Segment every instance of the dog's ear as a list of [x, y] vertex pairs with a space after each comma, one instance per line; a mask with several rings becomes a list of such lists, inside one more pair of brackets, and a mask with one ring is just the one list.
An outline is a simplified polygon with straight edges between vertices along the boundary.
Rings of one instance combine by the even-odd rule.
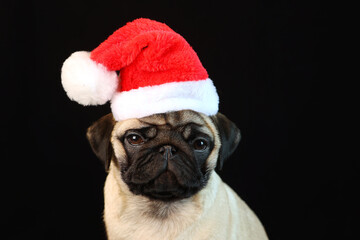
[[217, 128], [218, 131], [220, 136], [221, 146], [219, 152], [219, 156], [216, 169], [221, 170], [223, 166], [224, 161], [234, 152], [238, 145], [240, 141], [241, 137], [240, 131], [235, 124], [231, 121], [224, 115], [220, 113], [216, 113], [218, 114], [211, 116], [211, 118]]
[[111, 160], [113, 153], [112, 145], [110, 141], [111, 139], [111, 135], [113, 128], [115, 124], [115, 121], [111, 113], [104, 116], [90, 126], [87, 130], [87, 138], [90, 144], [93, 151], [99, 159], [103, 162], [105, 166], [105, 170], [108, 171]]

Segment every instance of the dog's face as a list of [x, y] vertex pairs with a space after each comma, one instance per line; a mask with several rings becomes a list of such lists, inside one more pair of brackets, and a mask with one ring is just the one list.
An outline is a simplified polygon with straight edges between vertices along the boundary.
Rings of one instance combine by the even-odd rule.
[[237, 127], [222, 114], [209, 117], [191, 110], [184, 110], [162, 114], [157, 114], [139, 119], [131, 119], [119, 122], [115, 122], [111, 114], [105, 116], [89, 127], [87, 135], [92, 148], [97, 156], [105, 163], [106, 169], [109, 167], [110, 161], [114, 162], [113, 166], [117, 167], [122, 180], [133, 194], [142, 195], [154, 200], [172, 201], [190, 197], [206, 186], [209, 176], [216, 166], [221, 168], [224, 160], [234, 151], [240, 139], [240, 132]]

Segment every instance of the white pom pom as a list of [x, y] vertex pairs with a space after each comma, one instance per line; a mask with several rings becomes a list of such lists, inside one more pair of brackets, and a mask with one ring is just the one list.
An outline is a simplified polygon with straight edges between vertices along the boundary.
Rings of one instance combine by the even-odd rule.
[[63, 64], [61, 74], [62, 84], [69, 98], [83, 105], [99, 105], [104, 104], [111, 99], [117, 88], [118, 82], [118, 78], [115, 71], [110, 71], [104, 66], [90, 59], [90, 52], [80, 51], [72, 54]]

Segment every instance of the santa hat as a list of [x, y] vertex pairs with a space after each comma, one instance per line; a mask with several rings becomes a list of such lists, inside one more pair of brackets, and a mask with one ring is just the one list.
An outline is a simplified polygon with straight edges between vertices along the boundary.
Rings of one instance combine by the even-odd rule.
[[137, 19], [114, 32], [110, 37], [91, 52], [80, 51], [74, 53], [64, 62], [61, 74], [62, 84], [69, 98], [83, 105], [99, 105], [111, 100], [111, 108], [116, 121], [132, 118], [139, 118], [159, 113], [189, 109], [209, 115], [215, 115], [218, 110], [219, 98], [213, 83], [195, 52], [182, 36], [175, 32], [166, 25], [149, 19]]

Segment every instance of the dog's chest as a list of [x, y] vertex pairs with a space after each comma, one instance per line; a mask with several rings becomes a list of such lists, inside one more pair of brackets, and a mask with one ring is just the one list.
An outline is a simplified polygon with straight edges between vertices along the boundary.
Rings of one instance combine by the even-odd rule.
[[146, 215], [150, 214], [145, 211], [141, 214], [135, 214], [136, 211], [132, 210], [131, 212], [124, 212], [118, 217], [113, 216], [111, 217], [107, 216], [108, 220], [106, 222], [107, 230], [109, 239], [127, 239], [125, 240], [152, 239], [167, 240], [172, 239], [177, 240], [184, 239], [193, 239], [194, 231], [194, 221], [196, 221], [198, 217], [192, 209], [186, 209], [179, 213], [175, 213], [163, 218], [153, 218]]
[[105, 197], [105, 201], [104, 218], [109, 240], [115, 240], [124, 239], [128, 240], [137, 239], [165, 239], [190, 239], [188, 234], [190, 234], [193, 223], [197, 221], [200, 216], [201, 209], [197, 206], [193, 204], [189, 204], [185, 201], [170, 205], [165, 205], [150, 203], [146, 198], [132, 196], [128, 199], [126, 193], [119, 193], [119, 187], [121, 188], [113, 175], [109, 174], [106, 182], [104, 191]]
[[114, 224], [107, 224], [108, 234], [109, 240], [118, 240], [122, 239], [131, 240], [140, 240], [138, 239], [147, 240], [192, 240], [207, 239], [205, 240], [217, 239], [212, 229], [202, 226], [202, 227], [197, 224], [191, 224], [188, 226], [184, 227], [184, 224], [180, 224], [175, 221], [154, 221], [140, 220], [138, 221], [120, 221], [117, 226], [111, 226]]

